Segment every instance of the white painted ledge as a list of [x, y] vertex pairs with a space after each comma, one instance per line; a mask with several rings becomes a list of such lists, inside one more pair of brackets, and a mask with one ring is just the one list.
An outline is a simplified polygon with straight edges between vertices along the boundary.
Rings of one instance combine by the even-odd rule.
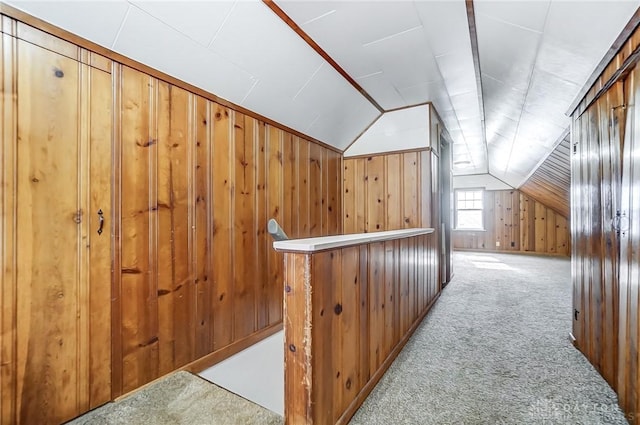
[[311, 238], [277, 241], [273, 242], [273, 248], [278, 251], [287, 252], [303, 252], [308, 253], [363, 244], [404, 238], [432, 233], [434, 232], [434, 228], [413, 228], [409, 229], [367, 233], [349, 234]]

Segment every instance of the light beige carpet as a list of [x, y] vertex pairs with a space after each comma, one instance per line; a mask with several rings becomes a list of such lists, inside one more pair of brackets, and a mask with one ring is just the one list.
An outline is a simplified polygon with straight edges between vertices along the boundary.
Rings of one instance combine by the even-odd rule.
[[102, 406], [70, 422], [73, 425], [148, 425], [177, 424], [192, 425], [207, 425], [282, 424], [284, 420], [281, 416], [188, 372], [178, 372], [158, 381], [122, 400]]

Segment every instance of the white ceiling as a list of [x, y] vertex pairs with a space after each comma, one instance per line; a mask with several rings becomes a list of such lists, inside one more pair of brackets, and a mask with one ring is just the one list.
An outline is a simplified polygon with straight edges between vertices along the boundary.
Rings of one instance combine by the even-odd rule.
[[[386, 110], [418, 104], [431, 101], [442, 118], [451, 136], [459, 146], [457, 150], [470, 163], [464, 170], [469, 173], [487, 172], [487, 159], [480, 117], [480, 106], [473, 61], [465, 1], [301, 1], [281, 0], [276, 2], [293, 20]], [[393, 150], [400, 140], [390, 139], [389, 148]]]
[[[564, 113], [615, 39], [639, 6], [640, 0], [588, 0], [474, 1], [482, 87], [477, 85], [465, 0], [399, 0], [299, 1], [275, 0], [280, 7], [385, 110], [432, 102], [453, 138], [454, 174], [490, 173], [517, 188], [551, 150], [570, 122]], [[3, 0], [12, 5], [49, 22], [343, 150], [379, 117], [381, 112], [269, 8], [262, 1], [141, 1], [137, 0], [65, 1]], [[405, 137], [427, 122], [411, 123], [406, 117], [399, 120], [406, 127], [381, 139], [378, 127], [400, 115], [395, 113], [391, 118], [382, 117], [352, 148], [379, 151], [385, 143], [391, 151], [401, 143], [415, 144]]]
[[129, 1], [122, 0], [98, 1], [39, 1], [9, 0], [8, 3], [46, 21], [210, 92], [340, 149], [345, 149], [380, 113], [373, 105], [263, 3], [259, 1]]
[[[355, 156], [376, 153], [424, 148], [429, 136], [429, 105], [415, 106], [385, 113], [344, 152], [345, 157]], [[391, 147], [389, 143], [390, 139], [395, 141]]]
[[485, 113], [490, 173], [516, 187], [521, 186], [542, 158], [552, 151], [563, 132], [571, 123], [565, 113], [591, 73], [627, 23], [640, 4], [636, 1], [556, 1], [544, 0], [515, 2], [475, 0], [475, 11]]

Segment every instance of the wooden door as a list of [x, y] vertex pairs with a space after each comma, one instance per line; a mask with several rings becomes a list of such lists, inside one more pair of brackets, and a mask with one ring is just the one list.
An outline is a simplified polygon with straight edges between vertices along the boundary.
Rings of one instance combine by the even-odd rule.
[[616, 83], [580, 116], [574, 119], [572, 130], [572, 197], [571, 201], [573, 302], [574, 308], [573, 333], [576, 345], [615, 390], [617, 382], [618, 354], [618, 237], [615, 227], [619, 205], [621, 145], [625, 113], [622, 83]]
[[620, 239], [619, 282], [620, 286], [619, 309], [619, 335], [617, 391], [621, 408], [626, 412], [630, 423], [636, 423], [639, 404], [638, 344], [640, 325], [638, 310], [640, 302], [640, 293], [638, 285], [640, 281], [640, 259], [638, 255], [640, 251], [640, 194], [638, 190], [640, 179], [640, 163], [636, 161], [640, 148], [640, 137], [638, 133], [640, 122], [640, 111], [635, 103], [640, 93], [639, 73], [640, 69], [636, 68], [628, 75], [625, 86], [627, 117], [624, 138], [622, 161], [622, 182], [620, 198], [620, 217], [619, 221]]
[[12, 120], [3, 124], [15, 126], [15, 137], [3, 137], [4, 165], [14, 172], [4, 174], [7, 181], [1, 194], [5, 208], [4, 226], [1, 235], [7, 257], [11, 259], [11, 270], [3, 276], [3, 298], [3, 317], [11, 319], [11, 329], [3, 326], [2, 347], [11, 349], [11, 355], [3, 355], [2, 423], [35, 424], [54, 424], [64, 422], [111, 399], [111, 317], [110, 313], [111, 285], [111, 74], [18, 39], [5, 45], [5, 61], [11, 61], [12, 76], [15, 92], [11, 104], [5, 100], [4, 105], [13, 108]]
[[441, 271], [441, 283], [443, 287], [450, 281], [452, 272], [452, 252], [451, 243], [452, 223], [451, 218], [453, 217], [452, 208], [452, 182], [451, 159], [451, 147], [447, 140], [441, 134], [440, 138], [441, 166], [441, 181], [440, 196], [441, 218]]

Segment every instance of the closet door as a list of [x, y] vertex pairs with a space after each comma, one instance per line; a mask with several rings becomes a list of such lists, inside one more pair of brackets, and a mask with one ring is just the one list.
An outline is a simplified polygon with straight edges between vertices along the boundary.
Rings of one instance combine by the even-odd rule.
[[82, 64], [75, 60], [23, 41], [16, 42], [17, 77], [17, 138], [14, 142], [14, 208], [11, 212], [15, 225], [11, 234], [4, 234], [14, 253], [14, 339], [15, 422], [23, 424], [46, 424], [66, 421], [110, 399], [111, 299], [111, 79], [110, 74]]
[[[640, 163], [638, 159], [640, 152], [640, 112], [636, 103], [640, 94], [640, 70], [637, 66], [628, 76], [625, 83], [625, 93], [627, 97], [627, 116], [622, 159], [622, 181], [620, 217], [619, 225], [620, 231], [620, 265], [619, 270], [620, 296], [619, 353], [619, 366], [617, 391], [621, 408], [626, 412], [637, 412], [640, 407], [638, 346], [640, 330], [640, 321], [638, 315], [640, 300], [639, 284], [640, 280]], [[631, 413], [630, 422], [637, 419], [637, 413]]]
[[616, 83], [581, 115], [575, 118], [572, 127], [572, 197], [571, 202], [573, 307], [573, 334], [576, 339], [575, 344], [615, 390], [617, 382], [618, 356], [618, 250], [619, 244], [616, 226], [619, 207], [621, 142], [625, 117], [624, 98], [622, 83]]

